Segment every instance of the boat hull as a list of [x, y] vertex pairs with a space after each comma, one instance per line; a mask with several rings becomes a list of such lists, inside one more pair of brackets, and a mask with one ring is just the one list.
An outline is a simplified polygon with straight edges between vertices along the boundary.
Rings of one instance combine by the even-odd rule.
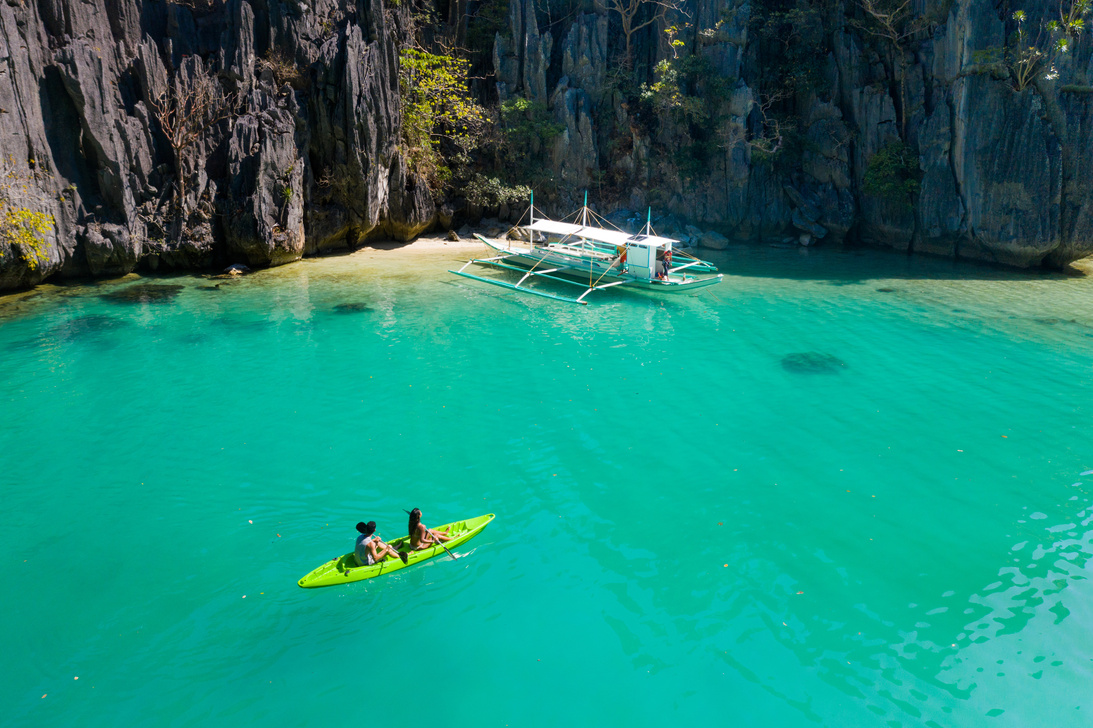
[[[370, 566], [358, 566], [355, 555], [351, 552], [326, 562], [300, 579], [297, 584], [303, 588], [315, 588], [348, 583], [373, 578], [405, 568], [446, 553], [443, 548], [438, 545], [419, 551], [411, 551], [408, 555], [408, 562], [404, 565], [400, 559], [389, 557], [377, 564]], [[478, 534], [495, 518], [493, 513], [473, 518], [454, 522], [433, 530], [449, 527], [449, 534], [454, 534], [451, 540], [443, 544], [450, 550], [464, 543]], [[386, 542], [397, 550], [409, 549], [409, 537], [405, 536]]]
[[718, 273], [706, 276], [670, 275], [667, 280], [659, 279], [648, 280], [626, 275], [619, 275], [617, 266], [611, 265], [616, 259], [608, 254], [602, 254], [598, 257], [591, 257], [584, 251], [571, 254], [555, 249], [506, 244], [477, 235], [476, 237], [504, 256], [504, 261], [508, 264], [535, 271], [557, 270], [551, 274], [578, 282], [599, 285], [614, 283], [624, 284], [629, 288], [636, 288], [664, 293], [680, 293], [715, 285], [721, 281], [723, 276]]

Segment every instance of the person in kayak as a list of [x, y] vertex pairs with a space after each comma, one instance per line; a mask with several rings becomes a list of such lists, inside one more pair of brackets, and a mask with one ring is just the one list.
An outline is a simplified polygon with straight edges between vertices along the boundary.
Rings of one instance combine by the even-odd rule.
[[421, 522], [421, 509], [415, 508], [409, 513], [409, 529], [410, 545], [412, 550], [422, 550], [430, 547], [439, 542], [446, 542], [450, 540], [447, 527], [436, 531], [428, 529]]
[[361, 566], [370, 566], [381, 562], [388, 556], [400, 558], [399, 553], [389, 545], [380, 540], [375, 534], [376, 524], [373, 520], [367, 523], [360, 522], [356, 525], [356, 529], [361, 535], [356, 538], [355, 555], [358, 562]]

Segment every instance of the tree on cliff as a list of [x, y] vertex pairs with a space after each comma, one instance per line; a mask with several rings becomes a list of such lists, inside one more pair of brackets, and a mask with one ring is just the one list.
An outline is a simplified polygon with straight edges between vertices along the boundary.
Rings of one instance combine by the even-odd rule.
[[1056, 65], [1062, 57], [1070, 52], [1077, 39], [1085, 28], [1085, 17], [1091, 13], [1091, 0], [1064, 0], [1060, 3], [1058, 20], [1042, 19], [1034, 35], [1029, 26], [1029, 18], [1024, 10], [1015, 10], [1011, 16], [1016, 28], [1002, 55], [1015, 90], [1019, 92], [1041, 80], [1054, 80], [1058, 75]]
[[162, 131], [171, 147], [177, 182], [176, 201], [174, 216], [176, 220], [184, 222], [187, 218], [186, 203], [186, 180], [193, 173], [186, 161], [186, 152], [189, 148], [212, 132], [219, 123], [233, 115], [237, 105], [236, 97], [222, 90], [216, 74], [211, 67], [205, 68], [200, 59], [194, 58], [192, 65], [188, 63], [183, 72], [176, 73], [163, 92], [149, 102]]
[[449, 55], [440, 55], [409, 47], [400, 54], [399, 81], [402, 104], [402, 139], [404, 151], [411, 170], [435, 188], [444, 187], [452, 175], [440, 148], [443, 142], [449, 143], [454, 158], [464, 157], [475, 149], [487, 125], [486, 111], [473, 99], [468, 84], [469, 61]]
[[908, 65], [906, 56], [912, 43], [921, 39], [934, 21], [930, 16], [916, 14], [914, 0], [856, 0], [864, 18], [852, 22], [858, 29], [884, 43], [888, 48], [892, 72], [899, 86], [899, 107], [897, 111], [899, 117], [901, 137], [906, 138], [909, 113], [907, 108], [906, 77]]
[[625, 41], [625, 59], [628, 65], [632, 62], [632, 39], [635, 33], [655, 23], [664, 21], [666, 15], [669, 10], [681, 11], [682, 5], [681, 0], [605, 0], [604, 6], [609, 10], [618, 14]]

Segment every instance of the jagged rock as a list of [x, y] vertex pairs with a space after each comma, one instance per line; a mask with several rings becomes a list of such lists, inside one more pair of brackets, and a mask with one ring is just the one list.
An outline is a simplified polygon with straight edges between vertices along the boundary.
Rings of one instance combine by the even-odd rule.
[[130, 234], [128, 229], [123, 226], [115, 224], [93, 223], [76, 229], [77, 242], [82, 245], [88, 269], [93, 276], [121, 276], [133, 271], [138, 261], [142, 247]]
[[808, 219], [800, 207], [793, 211], [791, 220], [794, 227], [818, 239], [824, 238], [827, 234], [827, 230], [821, 225]]
[[555, 119], [565, 127], [555, 140], [551, 156], [554, 167], [559, 170], [559, 175], [563, 185], [573, 189], [588, 188], [598, 157], [591, 113], [591, 99], [586, 91], [568, 87], [568, 78], [562, 77], [551, 98]]
[[512, 0], [509, 4], [509, 35], [497, 34], [495, 40], [493, 54], [497, 78], [497, 90], [499, 98], [503, 101], [514, 95], [520, 95], [530, 100], [547, 102], [546, 76], [554, 41], [550, 32], [539, 34], [535, 3], [530, 0]]
[[608, 57], [608, 16], [600, 14], [585, 13], [577, 16], [564, 39], [562, 47], [562, 74], [569, 78], [569, 82], [573, 87], [583, 89], [589, 96], [595, 106], [599, 105], [604, 96], [604, 80], [609, 70]]
[[295, 110], [292, 98], [283, 110], [277, 101], [261, 88], [254, 88], [245, 100], [245, 113], [235, 120], [228, 146], [229, 189], [228, 194], [228, 219], [224, 222], [228, 255], [244, 258], [251, 266], [278, 265], [302, 258], [305, 245], [303, 218], [303, 164], [295, 138]]
[[705, 248], [719, 250], [723, 250], [727, 248], [730, 242], [728, 238], [715, 231], [705, 231], [698, 239], [698, 246]]
[[385, 233], [399, 242], [407, 242], [433, 227], [437, 218], [436, 206], [431, 192], [425, 181], [413, 176], [403, 163], [392, 168], [390, 184], [389, 216], [385, 224]]
[[454, 230], [449, 229], [446, 236], [447, 240], [453, 242], [459, 242], [461, 239], [458, 233]]
[[947, 100], [942, 100], [928, 119], [925, 127], [919, 135], [920, 152], [922, 160], [923, 172], [919, 202], [922, 226], [920, 238], [916, 242], [916, 250], [943, 255], [953, 255], [964, 232], [965, 209], [958, 190], [950, 161], [952, 148], [951, 108]]

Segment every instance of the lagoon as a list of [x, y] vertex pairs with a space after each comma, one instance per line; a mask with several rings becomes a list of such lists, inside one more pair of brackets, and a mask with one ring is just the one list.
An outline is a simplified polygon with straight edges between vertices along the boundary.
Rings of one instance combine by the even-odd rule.
[[[1093, 721], [1093, 508], [1093, 278], [1021, 273], [874, 252], [741, 247], [708, 256], [726, 275], [725, 283], [692, 296], [604, 295], [585, 308], [524, 296], [448, 276], [467, 250], [412, 247], [308, 260], [231, 281], [184, 276], [61, 286], [0, 298], [0, 478], [7, 520], [0, 534], [4, 671], [0, 699], [8, 725], [402, 724], [415, 714], [452, 725], [653, 725], [712, 720], [714, 725], [1083, 726]], [[401, 535], [414, 505], [436, 524], [493, 511], [498, 518], [453, 561], [439, 559], [373, 581], [302, 591], [295, 581], [323, 561], [351, 549], [357, 520], [376, 520], [385, 537]], [[140, 296], [115, 295], [150, 283]]]

